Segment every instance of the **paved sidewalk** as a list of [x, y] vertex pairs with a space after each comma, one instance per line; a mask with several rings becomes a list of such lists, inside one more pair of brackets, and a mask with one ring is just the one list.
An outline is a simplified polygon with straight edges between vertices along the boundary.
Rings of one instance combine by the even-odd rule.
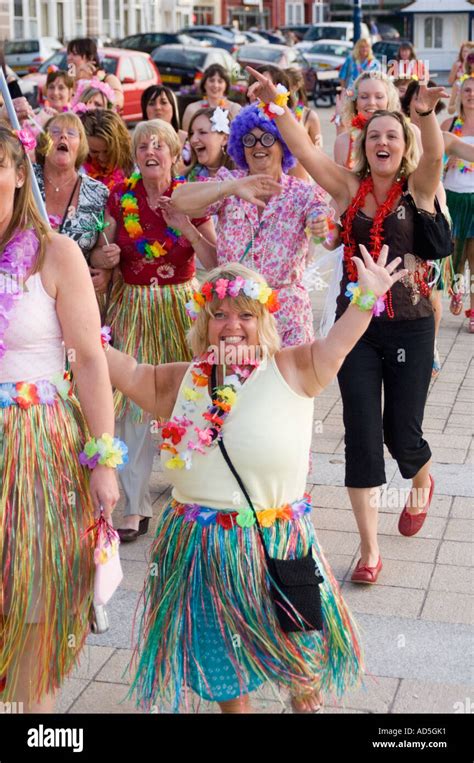
[[[343, 481], [344, 471], [342, 406], [337, 385], [332, 385], [316, 400], [313, 471], [309, 485], [316, 508], [313, 517], [318, 535], [345, 596], [361, 628], [368, 671], [365, 689], [347, 694], [340, 705], [327, 697], [325, 712], [372, 713], [471, 712], [472, 678], [470, 671], [473, 642], [470, 626], [472, 607], [472, 546], [473, 536], [472, 501], [474, 490], [472, 475], [473, 452], [471, 434], [474, 376], [469, 375], [473, 337], [466, 332], [466, 322], [450, 315], [446, 301], [439, 342], [443, 370], [431, 387], [423, 426], [433, 454], [436, 490], [429, 516], [421, 532], [414, 538], [403, 538], [397, 531], [399, 508], [383, 507], [380, 514], [380, 541], [384, 568], [376, 586], [363, 587], [350, 584], [350, 573], [359, 555], [359, 538]], [[58, 712], [136, 713], [131, 701], [122, 702], [127, 690], [127, 678], [122, 677], [131, 655], [131, 631], [132, 619], [147, 568], [146, 558], [158, 514], [170, 492], [156, 458], [152, 481], [155, 515], [149, 535], [121, 548], [124, 581], [108, 608], [111, 627], [107, 634], [89, 637], [81, 664], [59, 693]], [[262, 690], [254, 702], [261, 712], [286, 712], [287, 707]], [[388, 488], [397, 488], [409, 484], [400, 477], [394, 462], [387, 457]], [[317, 326], [325, 293], [313, 292]], [[121, 503], [115, 513], [115, 524], [120, 527]], [[201, 712], [216, 711], [206, 703], [202, 703]]]

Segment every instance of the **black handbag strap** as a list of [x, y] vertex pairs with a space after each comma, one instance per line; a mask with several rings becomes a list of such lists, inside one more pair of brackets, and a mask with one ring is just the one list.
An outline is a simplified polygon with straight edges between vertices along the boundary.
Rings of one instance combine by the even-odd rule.
[[66, 205], [62, 220], [58, 229], [58, 232], [61, 233], [68, 214], [69, 209], [71, 205], [72, 200], [76, 191], [77, 187], [81, 180], [81, 176], [79, 174], [75, 183], [68, 201]]
[[[247, 490], [240, 476], [234, 466], [226, 449], [223, 441], [220, 436], [218, 439], [218, 445], [226, 463], [235, 478], [247, 501], [254, 515], [258, 532], [262, 543], [266, 559], [270, 558], [267, 550], [261, 526], [258, 520], [257, 514]], [[212, 392], [214, 392], [216, 388], [216, 365], [213, 365], [211, 375]]]

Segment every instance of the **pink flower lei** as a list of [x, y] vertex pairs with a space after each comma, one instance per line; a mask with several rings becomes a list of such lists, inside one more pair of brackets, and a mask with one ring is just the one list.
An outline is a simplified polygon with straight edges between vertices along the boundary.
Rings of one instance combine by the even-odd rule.
[[26, 275], [30, 271], [38, 251], [39, 243], [36, 233], [33, 229], [26, 229], [15, 234], [5, 247], [0, 257], [0, 360], [4, 356], [7, 350], [3, 340], [10, 323], [10, 316], [18, 299], [23, 295], [23, 282]]
[[[78, 81], [76, 92], [72, 100], [72, 110], [76, 112], [84, 110], [80, 103], [80, 99], [84, 92], [89, 89], [99, 90], [106, 98], [110, 104], [114, 104], [115, 100], [115, 92], [108, 84], [96, 78], [92, 79], [82, 79]], [[86, 109], [87, 111], [87, 106], [85, 103]]]

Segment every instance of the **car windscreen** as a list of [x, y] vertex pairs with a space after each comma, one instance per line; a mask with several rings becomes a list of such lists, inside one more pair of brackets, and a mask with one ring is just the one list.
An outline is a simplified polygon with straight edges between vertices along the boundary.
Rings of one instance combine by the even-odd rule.
[[5, 42], [4, 47], [4, 51], [5, 55], [15, 55], [30, 54], [34, 53], [39, 52], [39, 40], [18, 40], [16, 41], [9, 41]]
[[38, 71], [45, 74], [48, 72], [48, 68], [53, 65], [58, 67], [58, 69], [63, 70], [68, 70], [67, 60], [67, 56], [66, 52], [58, 51], [49, 58], [39, 67]]
[[186, 50], [173, 50], [161, 48], [153, 52], [153, 59], [158, 66], [162, 65], [183, 67], [188, 68], [199, 68], [203, 66], [207, 53], [205, 52]]
[[100, 62], [103, 70], [105, 70], [109, 74], [116, 74], [118, 62], [117, 58], [104, 55], [104, 56], [100, 57]]
[[316, 44], [305, 53], [315, 54], [341, 56], [345, 57], [352, 51], [345, 46], [334, 44], [335, 45], [325, 44]]
[[275, 49], [268, 45], [262, 45], [261, 47], [244, 45], [240, 47], [237, 55], [238, 59], [246, 60], [245, 59], [273, 62], [278, 62], [281, 57], [281, 52], [279, 48]]
[[346, 39], [346, 29], [343, 27], [313, 27], [315, 28], [310, 28], [304, 37], [304, 41], [311, 41], [321, 39], [336, 39], [342, 40]]

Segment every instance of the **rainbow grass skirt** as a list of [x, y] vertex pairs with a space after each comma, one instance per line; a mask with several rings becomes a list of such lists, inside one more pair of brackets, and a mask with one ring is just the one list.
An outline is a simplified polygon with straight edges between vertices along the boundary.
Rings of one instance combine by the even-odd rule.
[[0, 594], [1, 629], [0, 642], [0, 687], [4, 685], [0, 700], [7, 701], [14, 697], [20, 659], [27, 639], [34, 625], [35, 659], [30, 678], [30, 701], [39, 700], [45, 693], [57, 690], [76, 663], [89, 630], [89, 614], [92, 601], [94, 565], [92, 543], [82, 535], [93, 519], [93, 508], [89, 495], [87, 470], [80, 465], [78, 457], [86, 439], [86, 426], [77, 400], [63, 384], [44, 380], [35, 384], [0, 384], [0, 556], [2, 567]]
[[[149, 363], [155, 365], [171, 362], [190, 361], [192, 357], [186, 338], [187, 332], [191, 326], [191, 320], [185, 311], [185, 304], [190, 300], [197, 285], [195, 280], [175, 285], [151, 286], [129, 285], [121, 279], [113, 286], [110, 304], [105, 322], [111, 327], [113, 344], [115, 348], [135, 358], [138, 363]], [[150, 416], [116, 389], [114, 394], [115, 418], [119, 419], [130, 413], [135, 422], [144, 423]]]
[[[230, 512], [217, 512], [228, 518], [207, 520], [214, 509], [180, 504], [172, 499], [161, 516], [149, 558], [149, 569], [142, 595], [137, 644], [130, 666], [134, 675], [129, 694], [145, 710], [189, 711], [194, 705], [194, 693], [205, 700], [226, 701], [251, 692], [266, 681], [299, 695], [320, 688], [340, 697], [347, 689], [361, 685], [363, 663], [357, 630], [319, 545], [308, 512], [300, 511], [293, 518], [283, 513], [262, 529], [271, 557], [295, 558], [306, 554], [311, 547], [325, 581], [320, 586], [324, 623], [323, 631], [286, 634], [279, 627], [269, 589], [270, 583], [256, 526], [239, 525]], [[304, 505], [306, 498], [288, 506]]]

